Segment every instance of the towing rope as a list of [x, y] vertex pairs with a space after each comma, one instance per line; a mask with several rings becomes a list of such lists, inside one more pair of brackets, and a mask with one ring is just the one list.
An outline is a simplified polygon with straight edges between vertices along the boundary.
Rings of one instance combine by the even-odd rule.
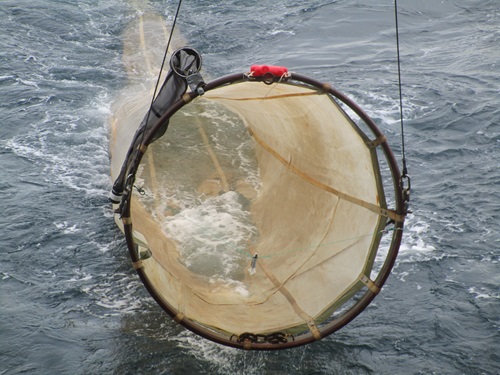
[[[150, 114], [153, 110], [153, 105], [158, 89], [165, 64], [171, 42], [178, 17], [181, 8], [182, 0], [179, 0], [171, 29], [165, 50], [162, 62], [157, 79], [154, 91], [151, 100], [148, 113], [147, 112], [146, 124], [148, 123]], [[145, 135], [145, 130], [142, 135], [141, 143], [142, 145]]]
[[403, 115], [402, 83], [401, 76], [401, 64], [400, 51], [399, 32], [398, 15], [398, 11], [397, 0], [394, 1], [395, 23], [396, 39], [397, 55], [398, 77], [399, 98], [400, 116], [401, 139], [402, 155], [402, 163], [401, 186], [403, 190], [403, 197], [406, 206], [404, 211], [408, 211], [408, 203], [410, 199], [410, 191], [411, 187], [410, 178], [408, 174], [406, 163], [405, 148], [405, 143]]

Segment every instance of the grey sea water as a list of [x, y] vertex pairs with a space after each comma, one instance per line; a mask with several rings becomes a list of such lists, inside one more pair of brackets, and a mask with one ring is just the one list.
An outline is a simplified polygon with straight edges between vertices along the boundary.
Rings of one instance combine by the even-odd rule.
[[[133, 2], [114, 0], [53, 0], [25, 1], [1, 0], [0, 5], [0, 244], [0, 374], [500, 374], [500, 4], [498, 0], [399, 0], [406, 157], [412, 184], [411, 210], [397, 264], [382, 292], [356, 320], [334, 335], [309, 346], [281, 352], [244, 352], [222, 347], [192, 335], [171, 321], [148, 295], [131, 266], [124, 241], [113, 221], [107, 194], [109, 190], [108, 123], [111, 103], [127, 79], [121, 61], [121, 32], [138, 14]], [[204, 70], [214, 77], [247, 70], [252, 63], [285, 64], [290, 70], [332, 83], [366, 110], [388, 137], [396, 155], [401, 155], [393, 1], [296, 0], [228, 1], [184, 0], [178, 23], [179, 32], [204, 56]], [[159, 0], [149, 2], [159, 13], [171, 20], [178, 2]]]

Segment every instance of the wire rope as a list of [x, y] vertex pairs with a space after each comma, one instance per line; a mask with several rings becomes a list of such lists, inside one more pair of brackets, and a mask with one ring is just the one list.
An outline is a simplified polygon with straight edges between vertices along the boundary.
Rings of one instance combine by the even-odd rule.
[[405, 151], [405, 145], [403, 111], [402, 87], [401, 70], [400, 46], [399, 35], [398, 12], [397, 0], [394, 1], [395, 19], [396, 38], [397, 52], [398, 79], [399, 96], [400, 118], [401, 134], [402, 160], [403, 168], [402, 173], [403, 177], [407, 177], [407, 171]]
[[[158, 89], [161, 80], [162, 72], [164, 68], [168, 53], [169, 48], [172, 40], [174, 31], [180, 11], [180, 9], [182, 4], [182, 0], [179, 0], [174, 18], [172, 25], [167, 43], [164, 54], [162, 62], [157, 79], [154, 91], [151, 100], [148, 113], [147, 112], [146, 124], [148, 123], [150, 115], [152, 111], [154, 102]], [[141, 144], [145, 136], [146, 131], [143, 131], [141, 140]]]

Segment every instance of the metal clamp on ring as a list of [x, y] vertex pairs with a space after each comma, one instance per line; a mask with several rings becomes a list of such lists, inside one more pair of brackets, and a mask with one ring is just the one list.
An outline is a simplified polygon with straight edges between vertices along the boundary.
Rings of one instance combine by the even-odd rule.
[[191, 90], [198, 93], [198, 95], [203, 95], [205, 83], [200, 73], [202, 65], [202, 56], [194, 49], [189, 47], [185, 47], [177, 50], [173, 53], [170, 62], [171, 70], [178, 76], [186, 80], [187, 83]]

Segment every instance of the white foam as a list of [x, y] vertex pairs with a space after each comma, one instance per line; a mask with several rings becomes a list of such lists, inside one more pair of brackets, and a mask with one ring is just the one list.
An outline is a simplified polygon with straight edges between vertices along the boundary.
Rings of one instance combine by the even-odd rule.
[[[90, 103], [90, 107], [80, 109], [79, 115], [73, 115], [66, 113], [54, 113], [49, 110], [45, 112], [45, 117], [31, 128], [27, 128], [28, 132], [8, 140], [5, 145], [18, 155], [27, 158], [42, 168], [44, 177], [47, 181], [59, 183], [74, 190], [90, 195], [106, 195], [109, 189], [109, 159], [107, 150], [108, 136], [105, 124], [105, 116], [109, 113], [109, 109], [105, 103], [108, 97], [104, 95], [99, 101]], [[86, 123], [90, 119], [94, 124]]]
[[266, 353], [251, 351], [253, 352], [247, 352], [217, 344], [201, 338], [188, 331], [184, 331], [174, 338], [180, 348], [184, 349], [197, 359], [206, 363], [208, 367], [207, 372], [213, 371], [219, 374], [243, 374], [247, 375], [264, 373]]
[[415, 217], [413, 214], [408, 214], [407, 218], [402, 242], [399, 253], [398, 262], [405, 263], [424, 261], [431, 259], [438, 259], [442, 258], [442, 254], [436, 252], [436, 248], [434, 246], [427, 243], [425, 238], [430, 228], [430, 224], [423, 219]]
[[239, 294], [243, 297], [247, 297], [249, 296], [249, 292], [245, 285], [241, 282], [240, 281], [224, 279], [217, 278], [211, 277], [213, 278], [209, 278], [209, 283], [213, 285], [220, 285], [214, 288], [214, 293], [216, 293], [220, 290], [224, 288], [224, 290], [228, 287], [229, 287], [235, 292]]
[[73, 277], [67, 280], [67, 282], [79, 282], [91, 280], [93, 278], [91, 274], [84, 273], [80, 276], [82, 277]]
[[81, 229], [77, 228], [77, 224], [70, 226], [67, 221], [65, 221], [61, 223], [54, 223], [54, 224], [58, 229], [63, 231], [64, 234], [69, 234], [76, 233], [81, 231]]
[[[93, 314], [103, 318], [111, 316], [121, 316], [131, 314], [135, 314], [139, 311], [142, 311], [144, 302], [143, 299], [137, 297], [139, 293], [138, 289], [143, 288], [143, 286], [135, 276], [116, 272], [112, 274], [99, 274], [95, 275], [83, 274], [81, 278], [74, 277], [75, 281], [71, 279], [67, 282], [89, 282], [80, 288], [82, 292], [88, 295], [95, 305], [105, 309], [104, 311], [98, 311], [96, 314], [92, 306], [87, 307]], [[100, 280], [98, 284], [92, 281], [94, 279]]]
[[11, 75], [2, 75], [4, 76], [0, 76], [0, 82], [9, 80], [15, 78], [15, 76]]
[[470, 287], [468, 290], [469, 293], [473, 295], [475, 299], [500, 299], [500, 294], [488, 294], [486, 291], [485, 293], [485, 288], [481, 288], [482, 290], [477, 292], [475, 287]]
[[194, 272], [217, 278], [232, 278], [248, 261], [248, 255], [243, 251], [257, 230], [250, 221], [250, 212], [243, 209], [239, 199], [239, 194], [232, 190], [219, 196], [210, 197], [196, 205], [189, 206], [183, 209], [175, 216], [167, 217], [163, 225], [163, 230], [177, 242], [185, 265]]
[[39, 89], [37, 82], [32, 81], [28, 80], [24, 80], [20, 78], [16, 78], [16, 80], [17, 82], [26, 86], [35, 87], [33, 88]]
[[269, 31], [268, 34], [269, 35], [273, 36], [282, 34], [291, 36], [295, 35], [295, 32], [292, 30], [287, 30], [279, 28], [275, 28], [275, 29]]

